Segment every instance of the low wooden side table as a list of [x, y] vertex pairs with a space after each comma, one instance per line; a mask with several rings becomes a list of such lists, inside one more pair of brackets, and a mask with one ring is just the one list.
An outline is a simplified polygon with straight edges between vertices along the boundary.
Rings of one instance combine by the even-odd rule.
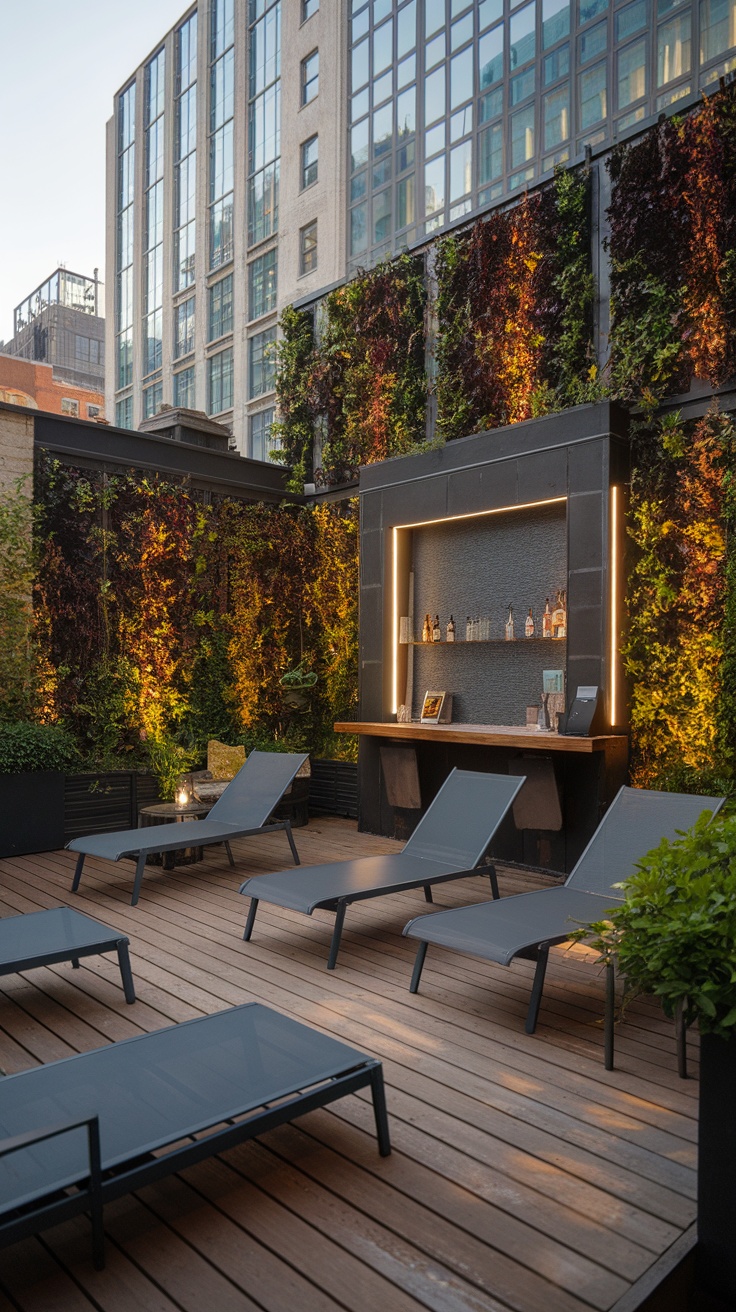
[[[139, 811], [139, 827], [146, 827], [163, 823], [175, 823], [204, 818], [211, 809], [212, 803], [194, 802], [182, 807], [173, 802], [147, 806]], [[147, 864], [161, 865], [165, 869], [170, 870], [177, 866], [200, 862], [203, 858], [203, 846], [183, 846], [182, 848], [162, 853], [150, 854], [146, 859]]]

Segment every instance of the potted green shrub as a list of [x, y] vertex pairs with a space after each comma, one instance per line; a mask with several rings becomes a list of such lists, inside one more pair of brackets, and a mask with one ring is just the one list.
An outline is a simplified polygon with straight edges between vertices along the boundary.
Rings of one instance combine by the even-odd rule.
[[673, 1017], [680, 1008], [686, 1024], [698, 1022], [701, 1038], [698, 1174], [698, 1238], [696, 1278], [697, 1294], [706, 1298], [708, 1308], [732, 1309], [736, 1282], [736, 1122], [733, 1108], [736, 1095], [736, 817], [710, 821], [706, 813], [690, 831], [673, 841], [665, 840], [639, 863], [636, 872], [622, 886], [626, 899], [609, 913], [609, 919], [592, 924], [578, 934], [598, 950], [606, 964], [613, 959], [626, 979], [626, 993], [646, 993], [660, 997], [666, 1014]]
[[53, 850], [64, 845], [64, 788], [65, 772], [79, 764], [79, 753], [73, 737], [61, 727], [22, 722], [0, 724], [0, 794], [2, 798], [2, 822], [0, 826], [0, 857]]
[[303, 659], [298, 665], [284, 674], [279, 680], [280, 685], [284, 688], [283, 701], [288, 708], [295, 710], [305, 710], [309, 703], [308, 694], [317, 682], [318, 677], [316, 673], [305, 668], [305, 663]]

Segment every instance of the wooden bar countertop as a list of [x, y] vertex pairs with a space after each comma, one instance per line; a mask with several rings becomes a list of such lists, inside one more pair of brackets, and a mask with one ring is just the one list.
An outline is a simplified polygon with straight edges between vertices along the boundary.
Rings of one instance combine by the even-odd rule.
[[333, 725], [336, 732], [408, 740], [471, 744], [574, 753], [587, 753], [604, 752], [614, 746], [627, 745], [626, 735], [568, 736], [549, 731], [539, 731], [535, 727], [462, 724], [422, 724], [417, 721], [409, 723], [389, 722], [338, 722]]

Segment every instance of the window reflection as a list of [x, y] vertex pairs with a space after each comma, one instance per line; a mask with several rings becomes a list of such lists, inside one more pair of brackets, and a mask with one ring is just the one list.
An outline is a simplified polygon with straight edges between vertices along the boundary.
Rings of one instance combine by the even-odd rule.
[[644, 96], [646, 89], [646, 40], [641, 38], [618, 53], [618, 109], [624, 108]]
[[659, 87], [680, 76], [689, 72], [691, 65], [691, 14], [687, 12], [659, 26], [657, 34], [657, 86]]

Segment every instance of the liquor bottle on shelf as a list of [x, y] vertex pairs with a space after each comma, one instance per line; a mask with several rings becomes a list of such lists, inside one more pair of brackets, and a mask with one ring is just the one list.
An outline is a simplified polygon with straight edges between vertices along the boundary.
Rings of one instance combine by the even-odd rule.
[[549, 602], [549, 597], [547, 597], [542, 618], [542, 638], [552, 638], [551, 616]]
[[425, 616], [422, 633], [422, 642], [428, 642], [432, 641], [432, 635], [431, 622], [429, 613], [426, 613]]
[[436, 615], [432, 629], [432, 642], [441, 642], [441, 629], [438, 615]]
[[466, 621], [465, 638], [466, 642], [472, 641], [472, 622], [470, 616], [466, 616]]
[[530, 606], [525, 623], [525, 637], [530, 638], [534, 637], [535, 627], [532, 610]]
[[451, 615], [447, 625], [446, 634], [446, 640], [448, 643], [455, 642], [456, 632], [456, 626], [452, 615]]
[[505, 637], [508, 642], [514, 640], [514, 625], [512, 604], [509, 604], [509, 609], [508, 616], [505, 627]]
[[566, 636], [566, 616], [565, 591], [558, 591], [556, 601], [555, 607], [552, 613], [551, 620], [552, 637], [556, 639], [564, 639]]

